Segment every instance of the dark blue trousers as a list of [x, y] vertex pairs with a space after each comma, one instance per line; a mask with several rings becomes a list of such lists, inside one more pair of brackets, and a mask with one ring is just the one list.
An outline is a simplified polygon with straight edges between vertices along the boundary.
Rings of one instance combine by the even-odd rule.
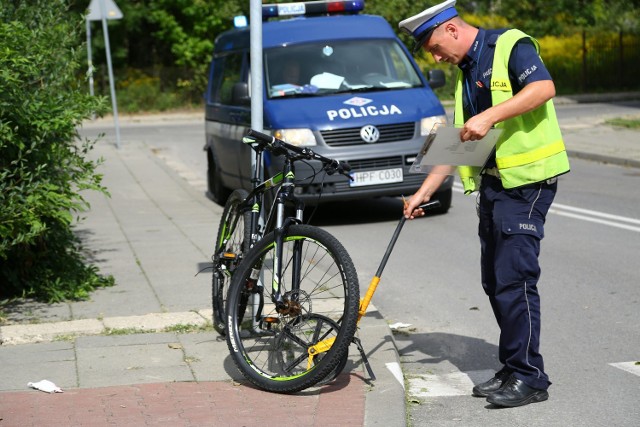
[[488, 296], [500, 330], [499, 359], [501, 363], [512, 370], [517, 377], [533, 388], [546, 390], [551, 383], [544, 369], [543, 357], [539, 352], [541, 321], [539, 293], [537, 287], [540, 271], [538, 259], [546, 215], [557, 191], [557, 182], [544, 182], [508, 190], [503, 188], [500, 179], [484, 174], [481, 185], [478, 210], [481, 251], [482, 285]]

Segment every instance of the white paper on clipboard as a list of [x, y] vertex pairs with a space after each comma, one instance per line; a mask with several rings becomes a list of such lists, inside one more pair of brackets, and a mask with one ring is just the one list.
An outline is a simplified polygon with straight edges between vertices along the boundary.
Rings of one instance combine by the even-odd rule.
[[416, 159], [410, 168], [410, 172], [415, 173], [424, 173], [428, 172], [430, 166], [440, 165], [463, 166], [484, 166], [487, 160], [491, 154], [503, 129], [490, 129], [486, 136], [480, 140], [463, 142], [460, 141], [460, 128], [439, 126], [435, 132], [428, 135]]

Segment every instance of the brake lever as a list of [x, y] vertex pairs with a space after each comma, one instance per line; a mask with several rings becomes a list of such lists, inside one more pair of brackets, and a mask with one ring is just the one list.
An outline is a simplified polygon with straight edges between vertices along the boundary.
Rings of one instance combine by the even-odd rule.
[[352, 181], [354, 180], [353, 176], [350, 174], [351, 168], [351, 166], [346, 162], [341, 162], [338, 162], [338, 167], [337, 169], [339, 173], [348, 178]]
[[348, 178], [353, 181], [355, 179], [348, 173], [351, 169], [349, 165], [343, 162], [339, 162], [333, 159], [331, 163], [325, 165], [324, 170], [328, 175], [332, 175], [338, 173]]

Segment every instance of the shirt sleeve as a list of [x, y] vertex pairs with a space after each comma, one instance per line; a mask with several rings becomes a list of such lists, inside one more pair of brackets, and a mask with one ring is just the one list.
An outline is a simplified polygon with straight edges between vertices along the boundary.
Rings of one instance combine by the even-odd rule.
[[509, 61], [509, 75], [513, 85], [515, 93], [528, 84], [536, 81], [551, 80], [553, 79], [539, 56], [532, 41], [528, 39], [522, 39], [516, 44], [512, 50]]

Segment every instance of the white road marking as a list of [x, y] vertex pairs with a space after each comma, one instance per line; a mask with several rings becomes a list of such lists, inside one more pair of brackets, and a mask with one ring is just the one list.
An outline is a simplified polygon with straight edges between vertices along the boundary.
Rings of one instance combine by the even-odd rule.
[[391, 363], [386, 363], [387, 368], [393, 375], [403, 388], [404, 390], [404, 386], [403, 375], [402, 370], [400, 366], [397, 362], [393, 362]]
[[[492, 370], [480, 370], [464, 372], [457, 371], [446, 374], [435, 375], [431, 374], [413, 375], [407, 379], [408, 387], [408, 394], [414, 398], [427, 398], [451, 396], [467, 396], [471, 395], [473, 386], [489, 379], [496, 373]], [[629, 362], [609, 363], [610, 366], [620, 369], [640, 377], [640, 362], [636, 361]]]
[[631, 362], [627, 362], [611, 363], [608, 365], [618, 368], [635, 375], [640, 377], [640, 361], [633, 361]]
[[414, 376], [408, 379], [409, 393], [412, 397], [420, 398], [450, 396], [456, 396], [471, 395], [472, 388], [476, 384], [484, 382], [495, 375], [495, 371], [491, 370], [480, 370], [476, 371], [461, 372], [459, 371], [441, 375], [426, 374]]
[[[598, 211], [574, 207], [557, 203], [553, 203], [549, 211], [549, 213], [585, 221], [622, 229], [635, 232], [640, 232], [640, 219], [621, 216]], [[455, 182], [454, 189], [456, 192], [463, 193], [461, 184]]]

